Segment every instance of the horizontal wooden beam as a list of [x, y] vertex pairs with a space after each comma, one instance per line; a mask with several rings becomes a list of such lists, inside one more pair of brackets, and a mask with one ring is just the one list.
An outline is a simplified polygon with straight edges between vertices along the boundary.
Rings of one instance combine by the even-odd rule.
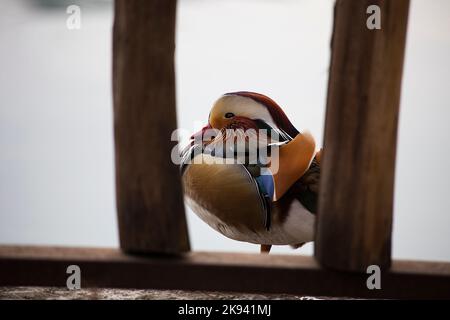
[[81, 287], [145, 288], [243, 292], [280, 293], [320, 296], [355, 297], [366, 298], [435, 298], [450, 298], [450, 263], [399, 261], [394, 261], [391, 270], [381, 275], [381, 290], [368, 290], [366, 284], [368, 274], [331, 271], [320, 267], [312, 257], [300, 256], [197, 252], [174, 255], [129, 256], [116, 249], [15, 246], [0, 246], [0, 286], [65, 286], [67, 277], [66, 270], [68, 265], [77, 264], [81, 269]]

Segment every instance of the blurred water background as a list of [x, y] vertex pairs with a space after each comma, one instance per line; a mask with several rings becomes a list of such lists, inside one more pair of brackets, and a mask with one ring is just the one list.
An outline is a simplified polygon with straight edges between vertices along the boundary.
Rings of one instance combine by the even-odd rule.
[[[111, 82], [111, 33], [113, 10], [111, 1], [1, 0], [0, 8], [0, 243], [93, 246], [118, 246], [115, 206]], [[333, 0], [180, 0], [178, 6], [176, 62], [177, 78], [178, 125], [191, 131], [206, 122], [209, 109], [214, 100], [223, 93], [238, 90], [251, 90], [269, 95], [280, 104], [299, 129], [309, 129], [321, 145], [322, 141], [330, 42]], [[448, 125], [450, 117], [450, 61], [450, 0], [412, 0], [401, 106], [395, 196], [393, 255], [398, 258], [450, 260], [450, 168], [450, 129]], [[188, 220], [193, 250], [258, 252], [258, 247], [230, 240], [213, 231], [188, 210]], [[81, 7], [81, 30], [68, 30], [66, 7], [72, 3]], [[310, 244], [295, 252], [287, 247], [275, 247], [273, 253], [312, 254], [314, 245]]]

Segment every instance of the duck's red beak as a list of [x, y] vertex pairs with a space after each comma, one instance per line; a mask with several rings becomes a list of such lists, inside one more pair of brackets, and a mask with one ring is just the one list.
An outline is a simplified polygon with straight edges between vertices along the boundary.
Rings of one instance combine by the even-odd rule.
[[203, 137], [204, 134], [206, 130], [211, 129], [212, 129], [211, 125], [209, 124], [205, 126], [200, 130], [192, 135], [191, 135], [190, 139], [196, 141], [202, 141]]

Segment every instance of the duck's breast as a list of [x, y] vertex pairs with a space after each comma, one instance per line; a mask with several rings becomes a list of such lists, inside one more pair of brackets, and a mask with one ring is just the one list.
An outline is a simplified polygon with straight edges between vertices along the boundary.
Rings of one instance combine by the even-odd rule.
[[262, 201], [256, 181], [244, 166], [239, 164], [228, 164], [214, 163], [213, 157], [203, 154], [196, 157], [204, 157], [200, 161], [194, 158], [193, 164], [188, 165], [183, 173], [183, 184], [188, 205], [200, 218], [213, 228], [224, 235], [235, 240], [244, 241], [259, 244], [296, 244], [312, 240], [312, 232], [314, 225], [314, 216], [296, 199], [281, 200], [272, 204], [272, 222], [268, 231], [264, 224], [265, 213]]

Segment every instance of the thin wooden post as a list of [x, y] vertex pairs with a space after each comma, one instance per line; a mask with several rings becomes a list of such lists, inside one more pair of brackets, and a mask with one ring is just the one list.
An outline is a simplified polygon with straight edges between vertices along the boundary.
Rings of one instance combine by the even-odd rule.
[[175, 142], [171, 142], [171, 133], [176, 127], [174, 63], [176, 0], [116, 0], [113, 42], [113, 80], [117, 202], [120, 242], [121, 248], [128, 252], [147, 253], [151, 252], [174, 253], [189, 250], [189, 245], [180, 180], [177, 166], [171, 162], [171, 150]]
[[[330, 76], [329, 80], [324, 145], [324, 150], [315, 255], [319, 262], [324, 266], [347, 271], [365, 271], [369, 265], [375, 264], [383, 268], [389, 267], [391, 259], [391, 237], [396, 147], [397, 125], [406, 34], [409, 4], [409, 0], [336, 0]], [[371, 15], [366, 12], [369, 5], [376, 5], [380, 8], [381, 18], [381, 30], [369, 30], [366, 24], [367, 18]]]

